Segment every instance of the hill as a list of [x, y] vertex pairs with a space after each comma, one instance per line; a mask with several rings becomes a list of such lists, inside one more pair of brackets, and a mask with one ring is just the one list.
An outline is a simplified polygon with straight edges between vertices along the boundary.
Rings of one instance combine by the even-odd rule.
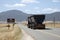
[[50, 21], [55, 21], [53, 20], [58, 21], [60, 21], [60, 12], [53, 12], [55, 13], [47, 14], [46, 13], [46, 17], [45, 20]]
[[[17, 22], [18, 21], [23, 21], [27, 20], [27, 17], [31, 15], [34, 15], [32, 14], [28, 14], [18, 10], [7, 10], [9, 11], [1, 12], [0, 15], [0, 21], [6, 21], [7, 18], [15, 18]], [[56, 12], [49, 14], [44, 14], [46, 15], [45, 20], [48, 21], [55, 21], [53, 20], [58, 21], [60, 21], [60, 12]], [[36, 15], [36, 14], [35, 13], [35, 15]]]
[[27, 14], [21, 11], [17, 10], [7, 10], [9, 11], [1, 12], [0, 15], [0, 20], [5, 21], [6, 21], [7, 18], [15, 18], [17, 22], [18, 21], [22, 21], [26, 20], [29, 15], [30, 14]]

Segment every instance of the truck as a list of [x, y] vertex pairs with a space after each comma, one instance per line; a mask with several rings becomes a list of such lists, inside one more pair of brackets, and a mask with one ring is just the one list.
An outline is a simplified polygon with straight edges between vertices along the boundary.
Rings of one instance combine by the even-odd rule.
[[28, 19], [28, 28], [35, 29], [45, 29], [45, 24], [43, 24], [43, 23], [45, 19], [45, 15], [31, 15], [33, 16], [29, 16]]

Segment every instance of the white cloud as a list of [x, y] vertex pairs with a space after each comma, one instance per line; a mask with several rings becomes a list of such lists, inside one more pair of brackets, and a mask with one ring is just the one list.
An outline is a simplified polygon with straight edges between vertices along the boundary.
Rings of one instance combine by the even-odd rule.
[[32, 10], [29, 9], [25, 9], [24, 12], [30, 14], [32, 13]]
[[45, 13], [50, 13], [60, 11], [59, 9], [49, 8], [45, 8], [41, 11]]
[[25, 12], [30, 12], [32, 10], [25, 10]]
[[[55, 12], [60, 12], [60, 9], [56, 8], [42, 8], [44, 9], [36, 10], [34, 9], [28, 10], [23, 11], [29, 14], [49, 14]], [[40, 7], [35, 7], [37, 9]]]
[[18, 3], [14, 4], [10, 5], [12, 4], [6, 4], [3, 6], [8, 7], [25, 7], [27, 5], [25, 4], [16, 4]]
[[39, 3], [39, 1], [35, 0], [21, 0], [21, 2], [20, 3], [10, 4], [4, 4], [4, 6], [9, 8], [13, 8], [24, 7], [29, 5], [27, 4], [34, 3]]
[[24, 11], [25, 13], [32, 14], [40, 14], [40, 10], [31, 9], [33, 10], [28, 9]]
[[60, 2], [60, 0], [51, 0], [54, 2]]
[[39, 1], [35, 0], [21, 0], [21, 3], [39, 3]]

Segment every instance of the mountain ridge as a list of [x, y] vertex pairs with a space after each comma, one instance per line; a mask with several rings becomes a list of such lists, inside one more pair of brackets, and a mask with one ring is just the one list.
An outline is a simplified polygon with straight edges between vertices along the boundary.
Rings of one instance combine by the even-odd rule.
[[[15, 18], [16, 19], [16, 21], [26, 21], [28, 16], [30, 16], [35, 14], [28, 14], [21, 11], [19, 10], [8, 10], [8, 11], [5, 11], [0, 13], [0, 21], [6, 21], [7, 18]], [[45, 19], [46, 21], [54, 21], [55, 20], [55, 21], [60, 21], [60, 12], [55, 12], [50, 14], [45, 14], [46, 16]], [[36, 15], [36, 14], [35, 15]]]
[[[7, 18], [14, 18], [18, 21], [22, 21], [22, 19], [25, 20], [28, 14], [25, 13], [21, 11], [17, 10], [10, 10], [8, 11], [7, 11], [0, 13], [0, 20], [6, 21]], [[23, 18], [23, 16], [24, 16], [24, 17]]]

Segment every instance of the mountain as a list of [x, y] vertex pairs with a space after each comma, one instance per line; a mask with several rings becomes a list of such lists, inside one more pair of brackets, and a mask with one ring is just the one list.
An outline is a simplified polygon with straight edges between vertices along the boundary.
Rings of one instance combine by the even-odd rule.
[[52, 21], [56, 20], [54, 21], [60, 21], [60, 12], [53, 12], [55, 13], [47, 14], [46, 13], [46, 17], [45, 20]]
[[[9, 11], [1, 12], [0, 15], [0, 21], [6, 21], [8, 17], [9, 18], [15, 18], [17, 22], [18, 21], [23, 21], [27, 20], [27, 17], [32, 15], [34, 14], [28, 14], [18, 10], [7, 10]], [[60, 12], [56, 12], [49, 14], [44, 14], [46, 15], [45, 20], [48, 21], [55, 21], [53, 20], [58, 21], [60, 21]]]
[[17, 10], [8, 10], [10, 11], [1, 12], [0, 15], [0, 20], [5, 21], [6, 21], [7, 18], [15, 18], [17, 22], [18, 21], [23, 21], [28, 19], [26, 18], [30, 15], [28, 14], [27, 14], [21, 11]]

